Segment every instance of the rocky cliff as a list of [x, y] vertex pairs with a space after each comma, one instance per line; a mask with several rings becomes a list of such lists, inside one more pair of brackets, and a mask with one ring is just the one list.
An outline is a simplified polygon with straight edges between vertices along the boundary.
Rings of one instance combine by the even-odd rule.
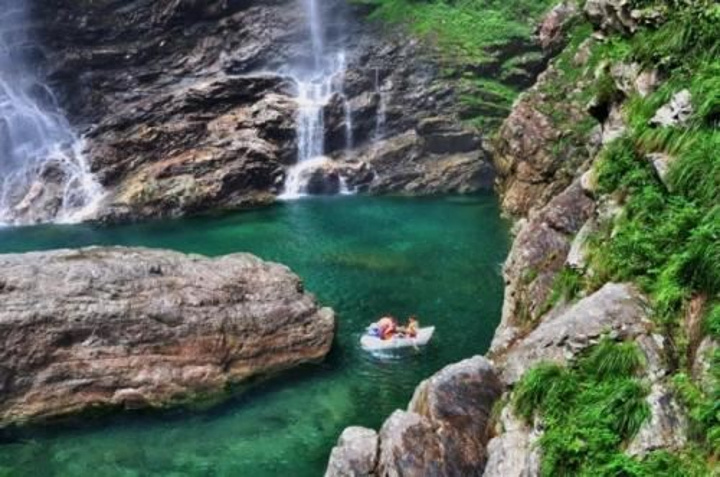
[[[717, 180], [717, 160], [711, 146], [718, 137], [717, 120], [704, 105], [718, 90], [702, 77], [711, 62], [698, 49], [717, 45], [717, 30], [707, 29], [684, 46], [664, 43], [688, 22], [716, 21], [702, 15], [712, 2], [697, 2], [671, 10], [662, 2], [644, 2], [645, 8], [632, 8], [637, 2], [589, 0], [567, 35], [566, 44], [532, 88], [521, 95], [493, 141], [499, 188], [505, 211], [517, 219], [514, 242], [503, 272], [507, 284], [503, 314], [487, 359], [478, 357], [442, 370], [427, 382], [455, 382], [458, 388], [446, 393], [422, 383], [407, 412], [395, 412], [372, 439], [368, 430], [361, 445], [359, 429], [344, 434], [331, 456], [327, 475], [483, 475], [489, 477], [552, 475], [712, 475], [718, 452], [717, 399], [719, 395], [718, 282], [696, 279], [714, 259], [709, 253], [717, 250], [717, 239], [700, 239], [701, 230], [716, 230]], [[452, 420], [434, 419], [417, 407], [418, 393], [453, 409]], [[459, 431], [449, 450], [436, 442]], [[416, 459], [426, 447], [432, 464]], [[695, 210], [693, 218], [680, 215], [682, 210]], [[483, 410], [495, 408], [489, 420]], [[697, 252], [688, 243], [702, 243]], [[468, 421], [478, 426], [467, 432]], [[477, 385], [487, 392], [474, 394]], [[462, 447], [460, 458], [453, 446]]]
[[[281, 192], [287, 168], [297, 160], [297, 84], [291, 76], [292, 65], [306, 61], [311, 51], [306, 8], [297, 0], [249, 1], [214, 1], [175, 0], [119, 2], [110, 1], [44, 0], [34, 3], [35, 33], [43, 45], [38, 61], [74, 125], [85, 133], [88, 161], [109, 194], [100, 213], [106, 221], [180, 215], [211, 210], [239, 208], [269, 203]], [[325, 152], [338, 162], [352, 187], [362, 192], [423, 194], [474, 191], [492, 187], [493, 170], [477, 132], [464, 126], [459, 117], [455, 90], [442, 79], [438, 68], [417, 44], [366, 19], [364, 10], [339, 0], [321, 2], [328, 50], [344, 51], [346, 66], [341, 93], [331, 98], [324, 110]], [[344, 104], [349, 105], [352, 124], [350, 135], [345, 129]]]
[[117, 248], [89, 248], [72, 251], [43, 252], [0, 256], [0, 332], [2, 363], [0, 370], [0, 426], [35, 423], [108, 408], [132, 409], [160, 408], [206, 400], [216, 400], [228, 394], [234, 386], [257, 377], [323, 358], [328, 353], [334, 336], [334, 314], [329, 308], [320, 308], [312, 296], [304, 292], [302, 282], [284, 266], [265, 262], [244, 253], [212, 259], [166, 251]]

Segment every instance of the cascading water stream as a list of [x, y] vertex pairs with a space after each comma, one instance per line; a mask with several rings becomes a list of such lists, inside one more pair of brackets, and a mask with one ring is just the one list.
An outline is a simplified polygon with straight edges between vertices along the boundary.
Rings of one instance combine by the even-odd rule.
[[297, 121], [298, 155], [297, 164], [288, 170], [283, 193], [280, 197], [284, 199], [295, 199], [307, 194], [308, 183], [313, 172], [331, 163], [325, 156], [325, 132], [324, 109], [335, 94], [344, 101], [344, 107], [346, 134], [346, 148], [352, 147], [352, 115], [343, 88], [346, 65], [345, 51], [325, 52], [325, 31], [323, 18], [319, 6], [319, 0], [303, 0], [307, 13], [312, 51], [312, 67], [304, 66], [291, 71], [297, 85], [298, 117]]
[[61, 112], [51, 90], [41, 82], [29, 64], [28, 56], [37, 50], [28, 33], [29, 23], [26, 0], [0, 0], [0, 224], [17, 224], [48, 221], [70, 222], [84, 219], [90, 215], [102, 195], [102, 189], [91, 173], [82, 153], [82, 144]]
[[385, 131], [387, 120], [387, 96], [380, 78], [380, 69], [375, 69], [375, 80], [374, 85], [375, 89], [375, 93], [378, 97], [378, 101], [379, 101], [376, 119], [374, 135], [374, 140], [377, 141], [381, 140], [385, 135]]

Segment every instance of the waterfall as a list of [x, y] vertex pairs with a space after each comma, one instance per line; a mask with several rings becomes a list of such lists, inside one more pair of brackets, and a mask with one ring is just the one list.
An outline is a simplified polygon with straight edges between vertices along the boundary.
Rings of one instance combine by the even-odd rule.
[[324, 35], [323, 24], [318, 4], [318, 0], [303, 0], [306, 4], [306, 9], [308, 14], [310, 29], [315, 70], [318, 71], [322, 69], [324, 46]]
[[102, 195], [102, 189], [91, 173], [82, 153], [82, 142], [75, 134], [58, 106], [55, 96], [34, 71], [28, 60], [29, 55], [37, 52], [37, 45], [33, 43], [28, 30], [29, 20], [26, 0], [0, 0], [0, 223], [17, 224], [50, 221], [70, 222], [88, 218]]
[[[344, 89], [344, 76], [341, 82], [340, 91], [340, 95], [343, 105], [345, 128], [345, 148], [347, 152], [352, 149], [354, 145], [352, 110], [349, 101]], [[346, 57], [344, 51], [338, 55], [343, 73], [346, 71]]]
[[374, 140], [377, 141], [381, 140], [384, 136], [387, 119], [387, 97], [380, 79], [380, 70], [375, 68], [375, 80], [374, 85], [375, 93], [378, 97], [378, 107], [375, 126], [374, 136]]
[[346, 67], [345, 51], [327, 52], [325, 45], [325, 31], [323, 15], [319, 7], [319, 0], [303, 0], [308, 20], [312, 59], [311, 64], [293, 68], [290, 72], [297, 86], [298, 116], [296, 126], [298, 142], [298, 157], [297, 164], [288, 170], [281, 199], [294, 199], [307, 194], [307, 183], [313, 172], [328, 165], [329, 159], [325, 158], [325, 132], [324, 110], [333, 96], [338, 95], [343, 101], [346, 132], [346, 148], [352, 147], [352, 115], [345, 95], [343, 86]]

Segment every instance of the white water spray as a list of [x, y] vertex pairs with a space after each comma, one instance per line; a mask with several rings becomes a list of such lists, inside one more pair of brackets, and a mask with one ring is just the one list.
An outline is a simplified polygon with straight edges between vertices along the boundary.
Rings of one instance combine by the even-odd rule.
[[36, 47], [28, 36], [27, 0], [0, 0], [0, 223], [17, 224], [47, 221], [71, 222], [85, 219], [92, 214], [102, 195], [102, 189], [91, 173], [82, 153], [82, 144], [61, 112], [52, 91], [33, 73], [26, 56]]

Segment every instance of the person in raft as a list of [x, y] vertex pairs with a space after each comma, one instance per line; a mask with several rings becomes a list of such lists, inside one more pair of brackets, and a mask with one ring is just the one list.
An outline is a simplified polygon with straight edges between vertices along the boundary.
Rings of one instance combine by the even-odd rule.
[[381, 318], [377, 323], [377, 327], [379, 336], [382, 340], [390, 340], [397, 331], [397, 324], [394, 318], [389, 316]]
[[412, 338], [417, 337], [419, 326], [418, 320], [415, 316], [411, 316], [408, 320], [407, 325], [398, 329], [398, 333], [405, 336]]

